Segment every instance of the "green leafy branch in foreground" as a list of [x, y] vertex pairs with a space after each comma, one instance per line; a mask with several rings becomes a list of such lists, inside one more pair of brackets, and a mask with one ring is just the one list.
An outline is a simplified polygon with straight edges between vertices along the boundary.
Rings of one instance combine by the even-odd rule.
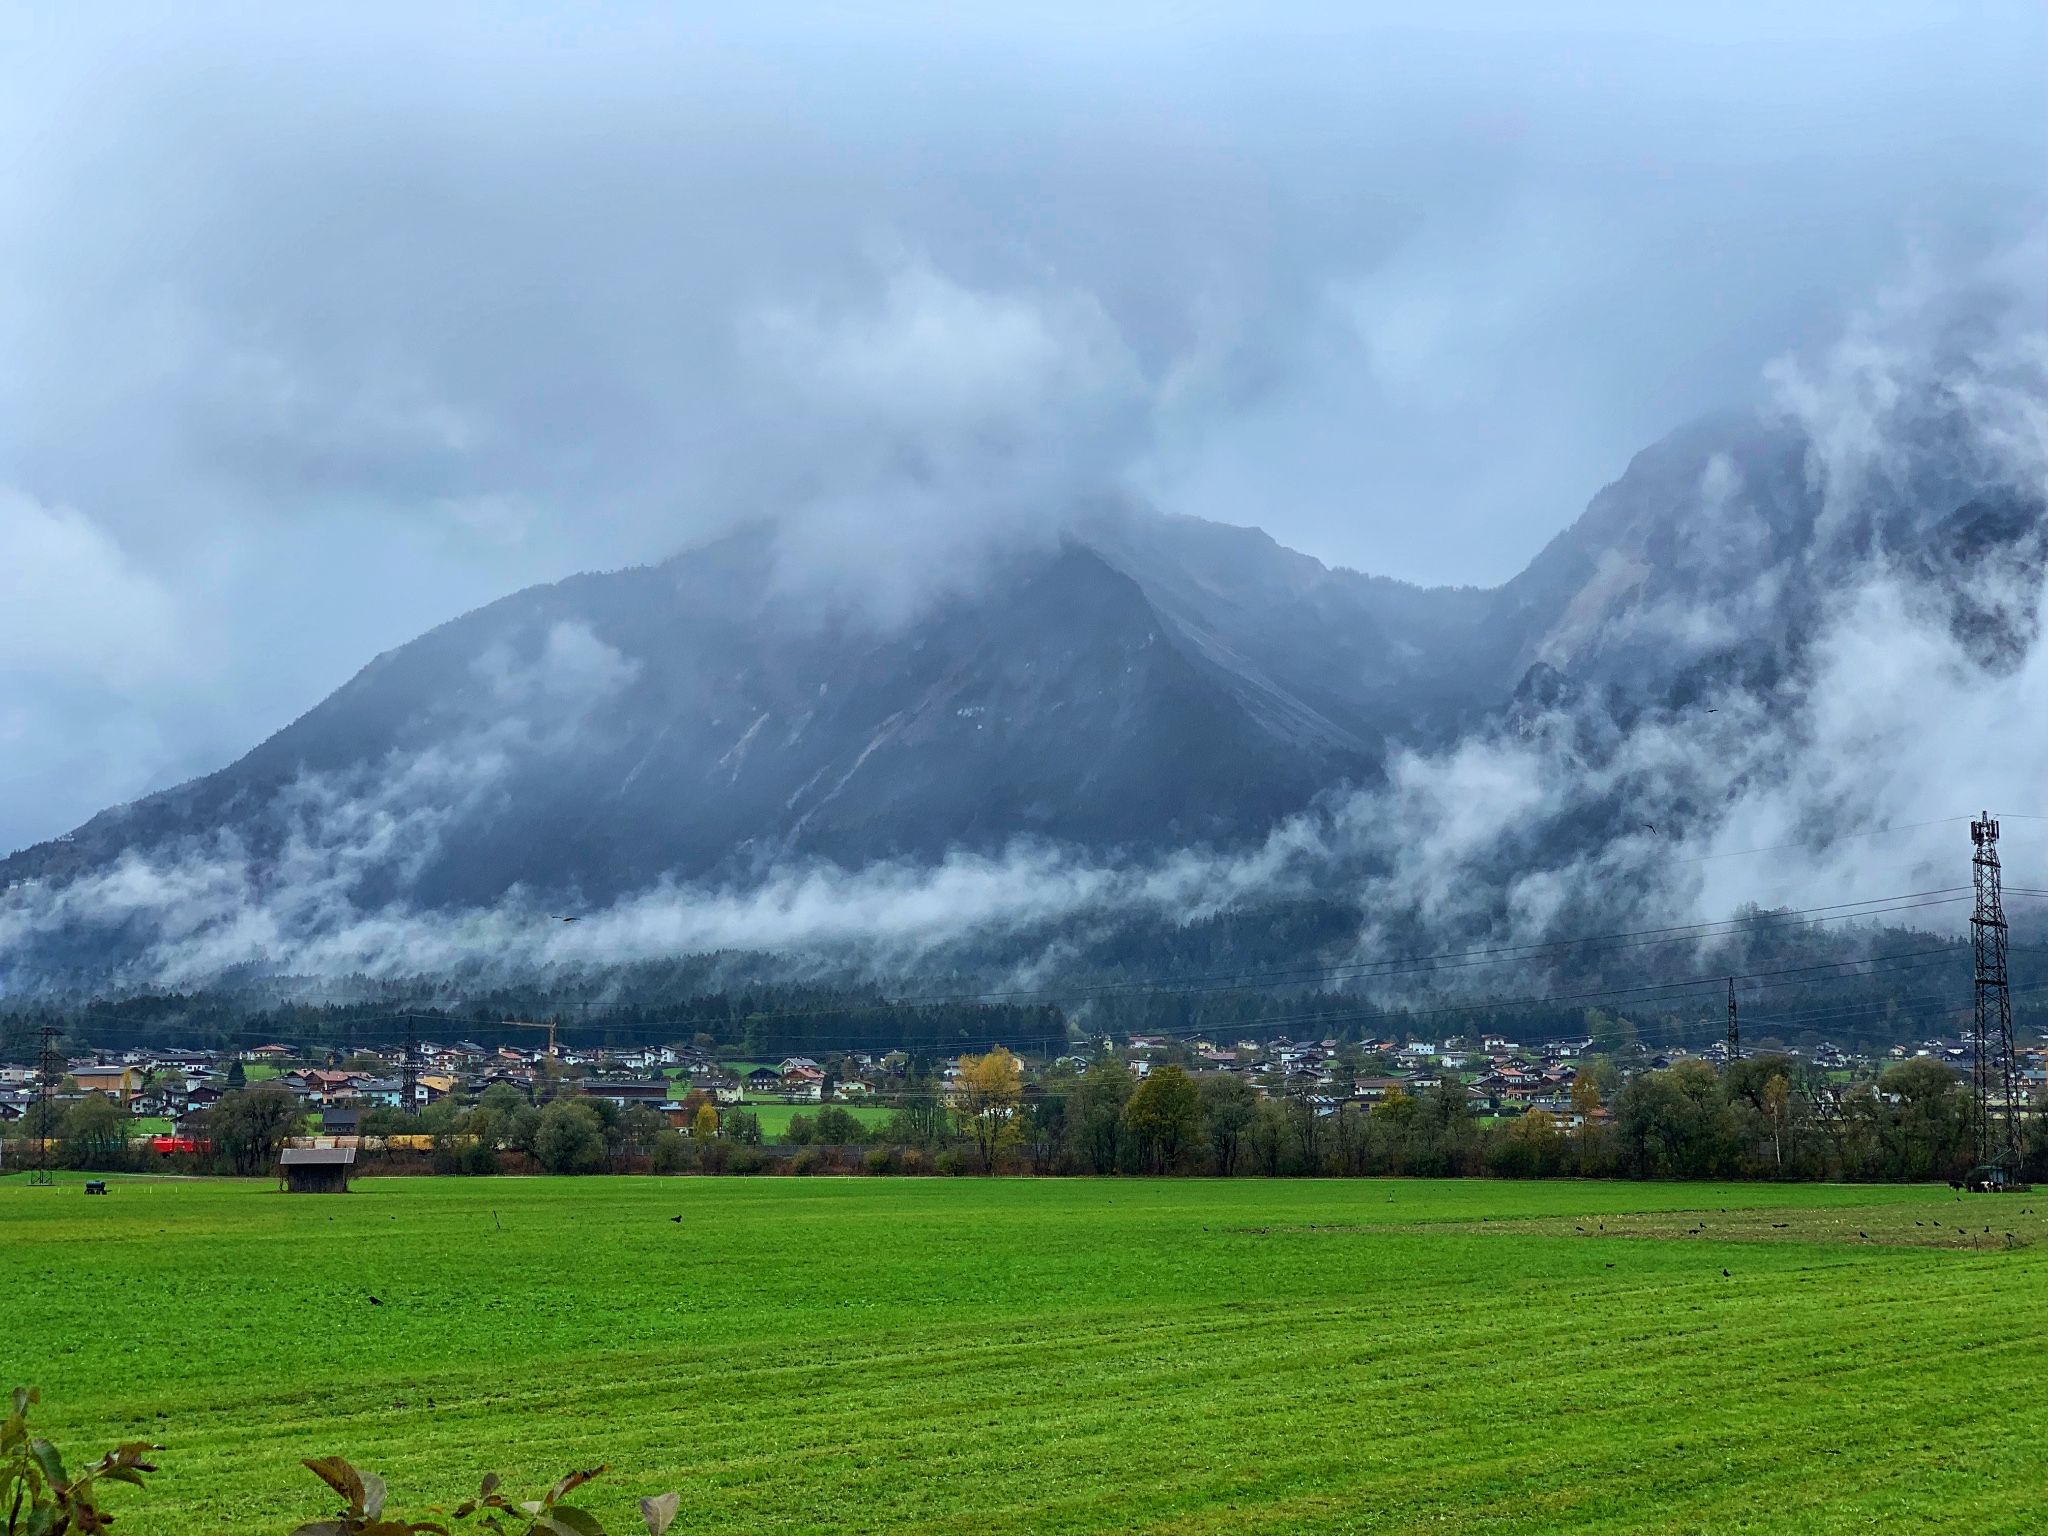
[[157, 1470], [143, 1455], [159, 1448], [146, 1442], [124, 1443], [74, 1476], [67, 1474], [60, 1453], [50, 1441], [29, 1435], [26, 1422], [27, 1408], [40, 1403], [40, 1392], [33, 1388], [16, 1388], [11, 1395], [11, 1413], [0, 1425], [0, 1509], [4, 1509], [4, 1536], [65, 1536], [74, 1532], [85, 1536], [104, 1531], [115, 1517], [99, 1508], [95, 1491], [102, 1480], [144, 1486], [143, 1473]]
[[[99, 1536], [116, 1517], [98, 1507], [95, 1487], [104, 1480], [144, 1487], [143, 1474], [158, 1470], [143, 1455], [162, 1448], [146, 1442], [123, 1443], [75, 1476], [68, 1476], [57, 1448], [50, 1441], [28, 1434], [27, 1409], [41, 1402], [39, 1390], [23, 1386], [12, 1391], [10, 1414], [0, 1425], [0, 1536]], [[591, 1512], [560, 1500], [607, 1469], [603, 1466], [564, 1475], [539, 1499], [514, 1503], [498, 1492], [503, 1483], [495, 1472], [484, 1477], [477, 1496], [454, 1510], [455, 1521], [481, 1514], [476, 1526], [500, 1536], [608, 1536]], [[385, 1514], [387, 1487], [382, 1477], [360, 1471], [338, 1455], [302, 1463], [348, 1502], [335, 1517], [300, 1525], [291, 1536], [452, 1536], [449, 1526], [436, 1519], [409, 1521]], [[650, 1536], [663, 1536], [679, 1511], [679, 1493], [640, 1498], [639, 1509]]]
[[[608, 1469], [603, 1466], [565, 1474], [539, 1499], [513, 1503], [499, 1492], [503, 1482], [495, 1472], [484, 1477], [477, 1496], [455, 1509], [452, 1519], [463, 1520], [481, 1513], [478, 1525], [500, 1536], [607, 1536], [598, 1519], [584, 1508], [559, 1502], [569, 1493]], [[359, 1471], [338, 1455], [302, 1463], [349, 1502], [335, 1518], [300, 1525], [291, 1536], [451, 1536], [449, 1527], [437, 1520], [412, 1522], [385, 1516], [386, 1486], [381, 1477]], [[663, 1536], [678, 1511], [680, 1494], [673, 1492], [639, 1500], [639, 1507], [650, 1536]]]

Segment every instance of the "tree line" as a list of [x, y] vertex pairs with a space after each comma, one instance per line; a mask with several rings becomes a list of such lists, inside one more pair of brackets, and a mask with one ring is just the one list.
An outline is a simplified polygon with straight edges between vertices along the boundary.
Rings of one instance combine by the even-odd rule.
[[[1176, 1066], [1157, 1067], [1141, 1080], [1111, 1057], [1019, 1101], [1010, 1142], [1036, 1172], [1316, 1176], [1375, 1175], [1920, 1181], [1962, 1178], [1975, 1164], [1974, 1096], [1949, 1068], [1923, 1057], [1896, 1063], [1871, 1083], [1844, 1088], [1792, 1058], [1767, 1056], [1741, 1060], [1724, 1072], [1699, 1059], [1622, 1078], [1608, 1062], [1592, 1057], [1577, 1076], [1568, 1115], [1540, 1109], [1481, 1122], [1464, 1087], [1450, 1076], [1410, 1092], [1395, 1087], [1375, 1106], [1349, 1102], [1332, 1111], [1308, 1093], [1261, 1096], [1239, 1075], [1194, 1078]], [[2048, 1176], [2048, 1119], [2038, 1106], [2028, 1119], [2029, 1176]]]
[[[1624, 1078], [1597, 1056], [1582, 1064], [1567, 1116], [1540, 1109], [1482, 1122], [1455, 1076], [1333, 1110], [1310, 1093], [1260, 1094], [1242, 1074], [1197, 1077], [1170, 1063], [1138, 1076], [1113, 1054], [1026, 1085], [1019, 1059], [1002, 1049], [963, 1059], [957, 1081], [913, 1080], [885, 1122], [872, 1126], [837, 1104], [792, 1117], [785, 1142], [826, 1151], [872, 1147], [860, 1164], [871, 1171], [1026, 1172], [1047, 1175], [1365, 1176], [1369, 1175], [1911, 1181], [1962, 1179], [1975, 1165], [1974, 1098], [1953, 1071], [1927, 1057], [1898, 1062], [1871, 1083], [1845, 1087], [1782, 1055], [1741, 1060], [1722, 1072], [1698, 1059]], [[790, 1162], [764, 1157], [762, 1125], [751, 1110], [700, 1102], [683, 1128], [655, 1109], [567, 1093], [537, 1101], [511, 1084], [493, 1084], [471, 1105], [448, 1098], [418, 1113], [370, 1109], [359, 1124], [366, 1138], [397, 1138], [438, 1173], [752, 1172]], [[306, 1110], [286, 1088], [269, 1082], [230, 1091], [193, 1123], [207, 1149], [179, 1166], [248, 1176], [267, 1172], [288, 1139], [304, 1133]], [[54, 1141], [58, 1160], [79, 1169], [114, 1170], [160, 1161], [129, 1144], [126, 1116], [101, 1094], [36, 1108], [9, 1134]], [[2048, 1117], [2038, 1105], [2027, 1118], [2025, 1177], [2048, 1177]], [[813, 1156], [798, 1171], [826, 1165]]]

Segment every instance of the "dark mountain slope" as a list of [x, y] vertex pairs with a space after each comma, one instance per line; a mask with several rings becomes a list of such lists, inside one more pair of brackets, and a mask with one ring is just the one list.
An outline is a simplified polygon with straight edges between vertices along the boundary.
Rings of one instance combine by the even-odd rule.
[[1207, 665], [1276, 733], [1380, 754], [1388, 743], [1441, 739], [1497, 702], [1502, 690], [1490, 679], [1473, 676], [1462, 655], [1473, 628], [1489, 611], [1493, 594], [1477, 588], [1425, 588], [1336, 568], [1282, 547], [1259, 529], [1230, 527], [1190, 518], [1126, 512], [1095, 517], [1082, 526], [1081, 535], [1140, 583], [1156, 610], [1176, 628], [1190, 653]]
[[511, 596], [378, 658], [323, 704], [222, 772], [98, 817], [67, 839], [16, 855], [0, 867], [2, 879], [49, 878], [227, 831], [257, 863], [283, 869], [302, 846], [355, 842], [368, 849], [349, 895], [361, 902], [402, 894], [432, 906], [489, 902], [516, 885], [598, 901], [668, 876], [736, 874], [795, 854], [858, 863], [885, 857], [933, 858], [954, 847], [989, 850], [1030, 834], [1106, 848], [1231, 841], [1257, 834], [1334, 779], [1371, 773], [1375, 759], [1347, 739], [1275, 733], [1207, 666], [1191, 660], [1133, 582], [1080, 544], [1008, 566], [980, 595], [951, 602], [905, 632], [885, 635], [848, 618], [803, 612], [775, 594], [769, 541], [745, 534], [655, 567], [577, 578]]

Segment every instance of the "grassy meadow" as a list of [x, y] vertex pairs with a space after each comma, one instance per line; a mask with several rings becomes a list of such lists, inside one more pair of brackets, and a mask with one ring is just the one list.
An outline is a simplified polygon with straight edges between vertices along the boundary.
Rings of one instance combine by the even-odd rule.
[[2041, 1530], [2048, 1512], [2048, 1197], [1956, 1197], [1944, 1188], [1464, 1182], [844, 1179], [371, 1179], [345, 1197], [279, 1196], [267, 1182], [115, 1180], [103, 1199], [67, 1175], [52, 1189], [0, 1178], [0, 1382], [42, 1385], [41, 1425], [78, 1459], [121, 1437], [164, 1443], [150, 1490], [112, 1493], [128, 1536], [282, 1531], [331, 1507], [298, 1458], [339, 1452], [389, 1479], [395, 1508], [456, 1502], [486, 1469], [536, 1487], [568, 1468], [610, 1462], [588, 1501], [618, 1536], [638, 1494], [681, 1489], [680, 1529], [725, 1532], [1098, 1532]]
[[[750, 1102], [740, 1106], [757, 1117], [765, 1139], [775, 1141], [787, 1134], [791, 1119], [799, 1114], [814, 1121], [823, 1107], [816, 1104], [792, 1104], [762, 1101]], [[893, 1113], [892, 1108], [869, 1105], [850, 1105], [841, 1103], [830, 1106], [844, 1110], [865, 1126], [879, 1127], [887, 1123]]]

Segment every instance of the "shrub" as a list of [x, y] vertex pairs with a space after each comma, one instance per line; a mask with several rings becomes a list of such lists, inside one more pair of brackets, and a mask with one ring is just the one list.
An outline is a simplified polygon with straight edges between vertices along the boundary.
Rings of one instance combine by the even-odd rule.
[[[67, 1474], [59, 1451], [50, 1441], [28, 1434], [25, 1412], [41, 1400], [36, 1388], [15, 1388], [9, 1415], [0, 1425], [0, 1536], [99, 1536], [116, 1517], [98, 1507], [97, 1484], [110, 1481], [145, 1487], [142, 1474], [158, 1470], [142, 1456], [161, 1447], [139, 1441], [121, 1445], [75, 1475]], [[500, 1536], [604, 1536], [602, 1527], [587, 1510], [562, 1502], [565, 1496], [609, 1469], [603, 1465], [566, 1474], [536, 1500], [514, 1502], [501, 1495], [502, 1480], [495, 1474], [485, 1476], [477, 1494], [452, 1512], [457, 1522], [477, 1515], [477, 1526]], [[387, 1511], [385, 1481], [335, 1456], [301, 1463], [347, 1501], [333, 1517], [299, 1526], [291, 1536], [451, 1536], [437, 1507], [432, 1520], [407, 1521]], [[673, 1492], [639, 1499], [639, 1511], [650, 1536], [663, 1536], [676, 1517], [681, 1495]]]
[[719, 1174], [725, 1172], [727, 1163], [735, 1149], [729, 1144], [719, 1140], [705, 1145], [699, 1149], [698, 1160], [700, 1169], [706, 1174]]
[[661, 1133], [655, 1139], [650, 1157], [652, 1171], [661, 1174], [674, 1174], [688, 1171], [695, 1163], [695, 1150], [690, 1141], [679, 1132], [671, 1129]]
[[65, 1165], [75, 1169], [99, 1171], [119, 1171], [128, 1168], [127, 1116], [104, 1093], [94, 1092], [87, 1094], [64, 1114], [60, 1127]]
[[[602, 1528], [587, 1510], [561, 1502], [565, 1496], [609, 1469], [604, 1466], [567, 1473], [537, 1500], [513, 1502], [501, 1494], [502, 1481], [495, 1472], [483, 1478], [477, 1496], [458, 1506], [452, 1518], [459, 1521], [479, 1515], [478, 1525], [501, 1536], [603, 1536]], [[341, 1457], [328, 1457], [301, 1463], [349, 1502], [333, 1519], [302, 1524], [291, 1536], [449, 1536], [449, 1527], [438, 1520], [409, 1522], [385, 1513], [386, 1484], [374, 1474], [360, 1472]], [[676, 1514], [681, 1497], [674, 1492], [639, 1500], [639, 1509], [650, 1536], [663, 1536]]]
[[859, 1119], [846, 1109], [835, 1105], [821, 1109], [810, 1131], [811, 1141], [819, 1145], [859, 1145], [872, 1139], [871, 1134]]
[[501, 1171], [501, 1160], [496, 1149], [482, 1141], [472, 1141], [463, 1147], [457, 1155], [457, 1172], [462, 1175], [475, 1176], [498, 1175]]
[[877, 1147], [867, 1153], [864, 1160], [867, 1171], [874, 1175], [890, 1175], [901, 1171], [901, 1162], [897, 1148]]
[[542, 1111], [534, 1147], [535, 1156], [547, 1172], [557, 1174], [595, 1172], [603, 1166], [606, 1152], [603, 1124], [598, 1114], [588, 1103], [574, 1099], [559, 1099], [552, 1102]]
[[290, 1091], [275, 1083], [263, 1083], [254, 1087], [225, 1093], [204, 1116], [204, 1138], [212, 1141], [240, 1176], [259, 1175], [269, 1170], [287, 1139], [297, 1132], [304, 1119], [304, 1108]]
[[939, 1152], [932, 1161], [934, 1170], [941, 1175], [958, 1176], [966, 1174], [969, 1170], [968, 1159], [957, 1149], [948, 1148]]
[[905, 1174], [921, 1174], [928, 1171], [925, 1153], [917, 1147], [905, 1147], [902, 1152], [900, 1162], [900, 1170]]
[[737, 1145], [731, 1147], [724, 1161], [724, 1171], [731, 1174], [749, 1175], [761, 1172], [768, 1160], [767, 1155], [750, 1145]]
[[790, 1162], [789, 1173], [800, 1176], [810, 1175], [821, 1171], [829, 1167], [829, 1159], [813, 1148], [805, 1147]]
[[34, 1388], [16, 1388], [11, 1396], [11, 1413], [0, 1425], [0, 1529], [7, 1536], [65, 1536], [74, 1531], [86, 1536], [101, 1532], [114, 1517], [98, 1508], [97, 1483], [105, 1481], [144, 1486], [142, 1474], [158, 1470], [142, 1456], [158, 1447], [145, 1442], [124, 1443], [75, 1475], [67, 1473], [58, 1449], [48, 1440], [28, 1435], [26, 1409], [40, 1402], [40, 1393]]

